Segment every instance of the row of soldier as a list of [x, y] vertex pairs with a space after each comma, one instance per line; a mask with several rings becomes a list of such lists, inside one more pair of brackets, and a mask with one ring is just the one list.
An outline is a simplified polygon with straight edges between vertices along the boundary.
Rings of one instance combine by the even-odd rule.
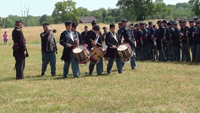
[[[168, 61], [166, 60], [175, 61], [188, 61], [199, 62], [200, 60], [200, 29], [200, 21], [198, 21], [198, 18], [194, 18], [194, 22], [193, 20], [189, 21], [189, 27], [187, 26], [187, 22], [184, 20], [180, 20], [179, 23], [173, 20], [168, 22], [166, 20], [160, 21], [157, 22], [157, 26], [152, 23], [153, 22], [148, 22], [148, 26], [144, 23], [134, 24], [136, 25], [130, 24], [132, 32], [131, 37], [135, 40], [137, 44], [136, 49], [136, 60], [143, 61], [147, 60], [151, 60]], [[120, 28], [117, 34], [121, 34], [121, 32], [126, 28], [120, 23], [119, 22]]]

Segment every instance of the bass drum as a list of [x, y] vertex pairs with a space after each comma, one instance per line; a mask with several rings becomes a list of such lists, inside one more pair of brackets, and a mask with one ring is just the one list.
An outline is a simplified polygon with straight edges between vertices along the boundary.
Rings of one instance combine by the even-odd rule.
[[87, 64], [89, 62], [90, 58], [89, 52], [85, 46], [83, 45], [79, 45], [81, 46], [78, 46], [73, 49], [73, 53], [76, 59], [79, 64]]

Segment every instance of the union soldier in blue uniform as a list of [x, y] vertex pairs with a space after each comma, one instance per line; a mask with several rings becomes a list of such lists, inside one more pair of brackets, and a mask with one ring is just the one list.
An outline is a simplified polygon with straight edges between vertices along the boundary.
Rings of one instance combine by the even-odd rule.
[[196, 52], [196, 57], [195, 61], [198, 62], [200, 62], [200, 22], [199, 20], [196, 24], [198, 29], [197, 33], [194, 35], [196, 35], [195, 38]]
[[[189, 42], [190, 48], [192, 52], [192, 60], [194, 63], [195, 59], [195, 55], [196, 57], [195, 52], [196, 54], [195, 50], [195, 48], [196, 50], [194, 41], [195, 35], [197, 32], [197, 28], [194, 24], [194, 21], [190, 21], [189, 23], [190, 27], [187, 33], [188, 39], [189, 37]], [[190, 62], [191, 60], [191, 56], [189, 56]]]
[[139, 24], [135, 24], [136, 31], [135, 32], [135, 39], [137, 44], [135, 45], [137, 45], [136, 50], [136, 58], [139, 62], [142, 58], [142, 50], [143, 44], [143, 40], [142, 36], [143, 38], [143, 33], [141, 29], [140, 28]]
[[[102, 46], [98, 44], [102, 44], [103, 38], [100, 32], [99, 33], [100, 29], [99, 25], [94, 25], [93, 28], [93, 30], [92, 30], [88, 33], [87, 38], [88, 50], [91, 51], [93, 47], [97, 46], [101, 47]], [[102, 57], [96, 65], [97, 74], [100, 75], [102, 75], [103, 69], [103, 60]], [[94, 68], [95, 64], [94, 64], [91, 62], [90, 61], [89, 68], [89, 75], [92, 75]]]
[[155, 36], [155, 29], [153, 28], [153, 24], [150, 20], [150, 22], [148, 22], [149, 27], [148, 28], [148, 36], [147, 40], [148, 46], [148, 52], [147, 56], [148, 60], [153, 60], [153, 39]]
[[119, 75], [120, 74], [122, 74], [122, 62], [121, 58], [120, 58], [118, 53], [117, 50], [118, 45], [121, 44], [121, 41], [117, 34], [116, 32], [115, 34], [115, 24], [110, 24], [110, 33], [109, 31], [106, 35], [106, 45], [108, 46], [107, 50], [107, 54], [110, 59], [109, 58], [107, 69], [107, 73], [110, 74], [111, 72], [111, 70], [113, 66], [114, 60], [116, 60], [117, 67]]
[[157, 43], [157, 48], [159, 52], [159, 61], [166, 61], [165, 51], [163, 42], [164, 38], [166, 35], [166, 28], [162, 26], [162, 21], [159, 20], [157, 23], [159, 28], [158, 28], [155, 39]]
[[147, 60], [147, 56], [148, 50], [147, 51], [148, 47], [148, 38], [147, 40], [148, 36], [148, 31], [145, 27], [145, 24], [144, 23], [140, 23], [140, 27], [143, 33], [143, 37], [142, 35], [143, 39], [143, 43], [142, 54], [142, 59], [140, 60]]
[[55, 52], [57, 55], [58, 51], [56, 43], [54, 36], [53, 31], [52, 32], [49, 28], [49, 24], [48, 23], [44, 23], [43, 26], [44, 32], [40, 34], [41, 39], [42, 55], [42, 68], [41, 72], [42, 71], [41, 75], [44, 76], [45, 74], [46, 69], [49, 62], [50, 62], [51, 70], [51, 75], [54, 76], [56, 75], [56, 57]]
[[181, 32], [182, 40], [183, 52], [182, 50], [183, 54], [182, 52], [183, 57], [182, 55], [183, 61], [189, 61], [189, 58], [190, 52], [188, 52], [189, 47], [188, 46], [189, 43], [187, 37], [187, 32], [189, 29], [189, 27], [185, 25], [187, 25], [187, 24], [185, 20], [184, 20], [180, 23], [182, 23]]
[[72, 69], [74, 77], [78, 77], [79, 73], [79, 65], [75, 58], [75, 57], [72, 51], [73, 47], [79, 43], [78, 40], [75, 35], [74, 32], [71, 31], [72, 27], [72, 23], [69, 21], [65, 22], [65, 24], [66, 30], [61, 33], [60, 40], [60, 44], [64, 47], [63, 54], [61, 58], [63, 61], [64, 59], [64, 65], [63, 74], [64, 78], [68, 77], [69, 70], [70, 64], [72, 65]]
[[180, 61], [180, 29], [178, 28], [178, 24], [174, 22], [173, 24], [174, 32], [172, 36], [172, 40], [173, 50], [173, 60], [176, 61]]
[[[135, 48], [136, 50], [135, 46], [134, 42], [135, 43], [134, 39], [135, 40], [133, 36], [130, 34], [134, 34], [133, 33], [132, 29], [131, 31], [130, 28], [126, 29], [124, 29], [121, 35], [123, 37], [119, 40], [122, 40], [122, 42], [129, 43], [131, 47], [133, 53], [133, 57], [131, 59], [131, 67], [132, 69], [136, 69], [136, 65], [137, 67], [136, 62], [136, 53]], [[123, 67], [125, 63], [123, 61], [122, 66]], [[122, 21], [123, 25], [124, 24], [126, 23]]]
[[173, 61], [173, 50], [172, 39], [174, 32], [174, 27], [173, 29], [172, 24], [173, 23], [169, 22], [167, 24], [168, 28], [167, 26], [168, 32], [166, 35], [167, 37], [166, 36], [167, 40], [167, 56], [168, 58], [166, 59]]
[[88, 26], [86, 26], [85, 25], [84, 30], [81, 34], [81, 36], [84, 42], [86, 42], [86, 39], [88, 30]]
[[15, 26], [16, 26], [13, 31], [12, 34], [12, 39], [14, 43], [13, 48], [13, 56], [15, 57], [16, 65], [15, 63], [16, 73], [16, 79], [18, 80], [20, 79], [24, 79], [24, 74], [25, 62], [25, 58], [28, 57], [28, 54], [26, 46], [26, 41], [23, 34], [22, 30], [23, 26], [23, 21], [21, 20], [17, 21], [16, 20]]

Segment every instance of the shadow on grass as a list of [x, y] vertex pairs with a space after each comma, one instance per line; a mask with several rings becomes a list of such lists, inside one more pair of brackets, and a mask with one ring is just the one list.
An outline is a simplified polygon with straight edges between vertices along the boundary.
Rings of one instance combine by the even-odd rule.
[[6, 77], [8, 78], [0, 79], [0, 81], [11, 81], [16, 80], [16, 77]]

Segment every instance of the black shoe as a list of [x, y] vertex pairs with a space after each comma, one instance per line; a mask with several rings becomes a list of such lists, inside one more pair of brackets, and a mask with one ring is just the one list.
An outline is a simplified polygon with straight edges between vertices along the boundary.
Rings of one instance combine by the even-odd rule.
[[54, 73], [52, 76], [56, 76]]
[[43, 72], [42, 71], [41, 76], [44, 76], [45, 74], [45, 72]]
[[79, 78], [79, 76], [75, 76], [74, 78]]

